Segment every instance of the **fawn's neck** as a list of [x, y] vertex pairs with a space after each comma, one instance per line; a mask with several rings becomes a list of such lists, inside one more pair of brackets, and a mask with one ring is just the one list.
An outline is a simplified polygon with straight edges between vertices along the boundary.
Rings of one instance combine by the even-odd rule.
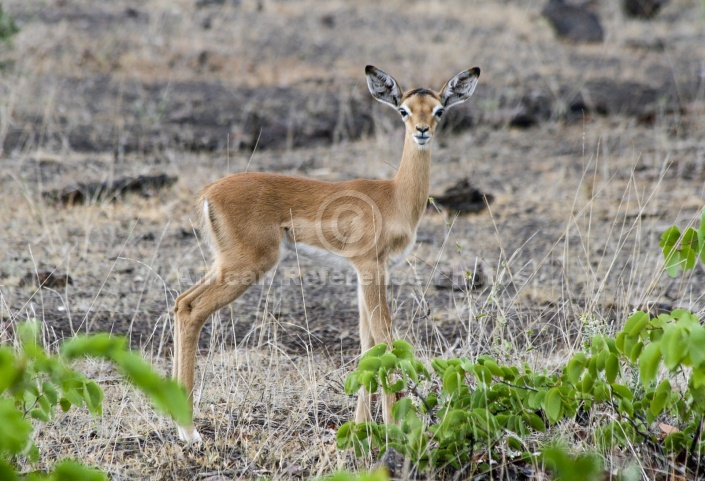
[[415, 229], [419, 220], [427, 205], [430, 183], [431, 145], [427, 145], [425, 149], [420, 149], [411, 136], [407, 135], [405, 141], [401, 162], [397, 173], [394, 179], [398, 209], [407, 214], [407, 220]]

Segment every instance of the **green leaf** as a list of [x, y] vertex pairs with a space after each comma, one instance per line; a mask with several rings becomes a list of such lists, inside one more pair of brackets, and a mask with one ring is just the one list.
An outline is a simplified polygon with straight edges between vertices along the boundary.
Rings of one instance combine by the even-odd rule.
[[560, 481], [596, 481], [602, 479], [602, 463], [599, 457], [595, 455], [581, 455], [574, 457], [570, 456], [565, 449], [559, 446], [542, 449], [542, 459], [548, 469], [557, 476], [554, 478]]
[[364, 359], [370, 357], [375, 357], [375, 358], [379, 357], [384, 354], [387, 350], [388, 349], [388, 345], [384, 343], [377, 345], [373, 347], [363, 355], [361, 359]]
[[654, 393], [654, 396], [649, 408], [651, 412], [655, 417], [659, 415], [662, 411], [665, 406], [671, 392], [671, 387], [670, 382], [666, 379], [661, 382], [657, 387]]
[[676, 432], [670, 434], [663, 439], [663, 444], [667, 452], [674, 453], [679, 453], [686, 450], [692, 441], [684, 432]]
[[413, 359], [414, 356], [413, 347], [411, 344], [403, 340], [397, 340], [392, 343], [392, 353], [400, 359]]
[[560, 418], [561, 413], [562, 409], [562, 401], [560, 392], [558, 388], [554, 387], [555, 388], [550, 389], [547, 394], [543, 401], [543, 408], [547, 415], [550, 421], [553, 423], [557, 422]]
[[524, 447], [521, 441], [517, 438], [513, 436], [506, 436], [506, 441], [509, 447], [514, 450], [516, 451], [520, 451], [524, 449]]
[[16, 407], [13, 399], [0, 399], [0, 431], [0, 453], [7, 453], [13, 456], [21, 453], [31, 440], [32, 425], [24, 419], [23, 413]]
[[698, 389], [705, 386], [705, 370], [701, 369], [694, 369], [691, 374], [690, 381], [694, 389]]
[[414, 383], [418, 384], [419, 380], [417, 371], [410, 360], [401, 360], [399, 365], [403, 373], [411, 379]]
[[188, 400], [185, 390], [174, 379], [165, 379], [160, 382], [154, 391], [146, 393], [155, 408], [170, 416], [178, 425], [188, 425], [191, 421], [191, 405]]
[[336, 436], [338, 449], [348, 449], [352, 444], [352, 428], [356, 423], [353, 421], [348, 421], [338, 428], [338, 431]]
[[365, 357], [360, 360], [358, 370], [361, 371], [370, 371], [374, 372], [378, 371], [381, 366], [382, 366], [382, 362], [379, 357]]
[[634, 394], [629, 388], [623, 385], [619, 384], [614, 384], [614, 382], [611, 386], [613, 393], [617, 395], [623, 399], [633, 400]]
[[408, 385], [406, 380], [405, 378], [401, 378], [399, 379], [393, 383], [388, 385], [387, 389], [385, 389], [385, 392], [397, 393], [401, 392], [406, 389]]
[[388, 370], [392, 370], [395, 366], [397, 361], [397, 357], [391, 352], [387, 352], [379, 357], [380, 362], [382, 367]]
[[439, 376], [443, 376], [448, 367], [448, 364], [446, 360], [436, 358], [431, 361], [431, 365], [433, 369]]
[[682, 237], [681, 242], [680, 255], [681, 265], [684, 271], [692, 270], [694, 268], [697, 257], [700, 252], [700, 250], [697, 231], [691, 227], [687, 228]]
[[527, 397], [525, 401], [525, 406], [530, 409], [535, 410], [539, 409], [542, 405], [543, 399], [545, 398], [546, 392], [544, 389], [539, 391], [530, 393]]
[[502, 375], [506, 381], [512, 381], [516, 378], [516, 374], [512, 371], [512, 369], [506, 366], [501, 367], [502, 371]]
[[680, 257], [678, 254], [677, 245], [680, 238], [680, 229], [676, 226], [672, 226], [663, 233], [659, 244], [662, 248], [662, 252], [664, 257], [666, 270], [669, 276], [673, 277], [677, 276], [678, 272], [680, 269]]
[[49, 400], [46, 395], [40, 395], [37, 400], [38, 405], [46, 414], [50, 415], [52, 411], [52, 409], [51, 411], [53, 405]]
[[8, 481], [17, 481], [17, 474], [13, 467], [0, 457], [0, 479]]
[[483, 366], [487, 368], [491, 373], [494, 376], [501, 377], [505, 376], [503, 371], [497, 363], [493, 360], [486, 360], [483, 364]]
[[619, 402], [619, 406], [622, 412], [626, 413], [628, 416], [633, 417], [634, 415], [634, 407], [631, 401], [623, 398]]
[[46, 397], [50, 404], [55, 405], [58, 400], [58, 394], [53, 384], [45, 380], [42, 384], [42, 392]]
[[16, 379], [21, 375], [22, 366], [16, 364], [14, 354], [11, 348], [5, 347], [0, 347], [0, 395], [8, 388], [14, 384]]
[[103, 358], [111, 358], [115, 352], [126, 350], [127, 343], [125, 338], [121, 336], [111, 336], [105, 333], [85, 335], [79, 335], [68, 341], [63, 343], [61, 347], [61, 352], [64, 357], [68, 359], [73, 359], [87, 356]]
[[413, 408], [413, 404], [411, 398], [403, 398], [396, 402], [392, 407], [392, 417], [397, 421], [402, 421], [406, 416]]
[[627, 353], [627, 349], [625, 345], [628, 335], [623, 331], [617, 335], [615, 342], [615, 346], [619, 352], [626, 355]]
[[541, 417], [534, 413], [525, 411], [522, 413], [522, 417], [528, 426], [535, 431], [541, 432], [545, 432], [546, 428], [544, 423]]
[[426, 401], [425, 405], [428, 405], [430, 409], [431, 409], [435, 408], [438, 404], [438, 398], [436, 394], [432, 392], [426, 397]]
[[360, 383], [364, 386], [369, 393], [373, 393], [377, 391], [378, 385], [376, 378], [375, 373], [368, 371], [364, 371], [366, 372], [361, 373], [358, 378]]
[[88, 407], [90, 412], [100, 415], [102, 414], [102, 403], [104, 396], [102, 389], [93, 381], [89, 381], [86, 385], [86, 391], [87, 395], [85, 398], [87, 402], [86, 403]]
[[584, 353], [577, 353], [582, 355], [581, 359], [576, 355], [570, 360], [566, 367], [566, 373], [571, 382], [575, 385], [579, 382], [582, 373], [585, 367], [586, 362]]
[[693, 362], [693, 367], [697, 369], [705, 367], [705, 349], [702, 348], [705, 346], [705, 327], [698, 325], [690, 328], [690, 334], [687, 341], [689, 344], [689, 353]]
[[639, 371], [642, 384], [646, 387], [655, 379], [661, 359], [661, 349], [660, 342], [651, 342], [643, 350], [639, 358]]
[[583, 377], [580, 390], [584, 393], [591, 393], [595, 382], [595, 380], [591, 374], [589, 373], [591, 372], [586, 372]]
[[476, 408], [471, 411], [471, 419], [474, 421], [475, 427], [481, 429], [486, 435], [490, 436], [494, 436], [496, 432], [499, 428], [498, 424], [493, 414], [489, 410], [480, 408]]
[[484, 365], [476, 364], [474, 367], [474, 371], [479, 381], [487, 385], [491, 384], [492, 380], [492, 374], [490, 370]]
[[[661, 342], [661, 350], [663, 357], [664, 363], [669, 370], [674, 370], [679, 364], [688, 354], [689, 346], [685, 330], [679, 325], [674, 325], [665, 329]], [[702, 349], [702, 345], [698, 348]]]
[[592, 391], [595, 403], [600, 403], [610, 399], [610, 392], [606, 383], [599, 380], [595, 382]]
[[34, 419], [36, 419], [45, 422], [49, 422], [50, 420], [48, 414], [44, 411], [40, 409], [34, 409], [30, 411], [30, 416]]
[[606, 363], [605, 370], [606, 379], [609, 384], [614, 383], [619, 373], [620, 368], [619, 364], [619, 360], [616, 354], [610, 352], [609, 356]]
[[596, 357], [591, 357], [593, 358], [590, 358], [587, 364], [588, 364], [588, 372], [593, 379], [597, 378], [599, 374], [597, 368], [597, 361]]
[[37, 344], [41, 333], [41, 328], [40, 323], [36, 320], [32, 320], [21, 324], [19, 324], [17, 328], [18, 332], [18, 336], [25, 350], [29, 347]]
[[451, 394], [457, 391], [459, 387], [462, 383], [462, 379], [460, 373], [455, 369], [449, 368], [446, 372], [443, 378], [443, 387], [447, 392]]
[[52, 481], [73, 481], [77, 480], [86, 481], [107, 481], [107, 476], [100, 471], [82, 465], [73, 461], [62, 461], [55, 466], [52, 476]]
[[641, 311], [637, 311], [630, 316], [625, 324], [623, 331], [631, 336], [638, 336], [644, 328], [649, 323], [650, 317], [646, 312]]
[[633, 346], [629, 355], [630, 359], [632, 363], [637, 362], [637, 361], [641, 355], [644, 347], [644, 343], [641, 341], [637, 341]]
[[355, 394], [361, 386], [361, 384], [358, 380], [359, 373], [356, 370], [347, 376], [345, 383], [344, 389], [347, 395], [351, 395]]
[[63, 412], [68, 412], [70, 409], [72, 404], [67, 398], [63, 397], [62, 397], [59, 402], [61, 408]]

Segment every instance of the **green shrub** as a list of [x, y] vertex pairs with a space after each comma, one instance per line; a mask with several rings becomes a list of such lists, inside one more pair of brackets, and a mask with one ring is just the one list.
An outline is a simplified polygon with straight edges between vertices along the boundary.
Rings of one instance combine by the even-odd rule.
[[[191, 417], [185, 393], [175, 381], [163, 379], [138, 355], [128, 351], [126, 339], [102, 334], [90, 336], [78, 336], [63, 343], [57, 356], [49, 353], [39, 344], [40, 325], [37, 321], [17, 326], [17, 348], [0, 344], [0, 480], [18, 480], [18, 462], [22, 457], [30, 463], [37, 462], [40, 453], [32, 438], [36, 422], [47, 422], [74, 407], [78, 408], [85, 407], [90, 412], [98, 415], [102, 413], [103, 391], [97, 383], [68, 365], [71, 360], [87, 356], [111, 361], [140, 390], [147, 394], [154, 406], [182, 424], [186, 424]], [[31, 472], [26, 475], [27, 480], [106, 480], [105, 474], [72, 461], [68, 460], [57, 463], [50, 473]]]
[[[488, 463], [473, 465], [477, 453], [484, 452], [491, 457], [499, 457], [500, 447], [521, 451], [526, 460], [536, 460], [527, 446], [526, 435], [544, 431], [565, 419], [595, 412], [597, 427], [592, 431], [594, 444], [603, 449], [660, 443], [663, 450], [672, 454], [690, 451], [701, 454], [704, 448], [700, 436], [705, 400], [705, 329], [691, 312], [677, 310], [654, 318], [641, 311], [635, 312], [615, 338], [599, 335], [593, 337], [586, 352], [578, 352], [556, 372], [535, 372], [527, 365], [507, 367], [484, 355], [477, 358], [433, 359], [428, 370], [414, 355], [411, 346], [403, 341], [395, 341], [392, 346], [378, 345], [362, 357], [357, 370], [351, 373], [346, 381], [346, 392], [353, 394], [359, 389], [406, 394], [393, 406], [393, 418], [400, 424], [346, 423], [338, 431], [339, 448], [353, 448], [358, 456], [365, 453], [374, 445], [383, 450], [391, 447], [410, 459], [419, 469], [488, 470]], [[679, 431], [670, 434], [661, 442], [651, 432], [651, 425], [663, 415], [676, 420]], [[676, 377], [687, 381], [682, 390], [676, 389]], [[669, 372], [663, 377], [658, 376], [663, 366]]]

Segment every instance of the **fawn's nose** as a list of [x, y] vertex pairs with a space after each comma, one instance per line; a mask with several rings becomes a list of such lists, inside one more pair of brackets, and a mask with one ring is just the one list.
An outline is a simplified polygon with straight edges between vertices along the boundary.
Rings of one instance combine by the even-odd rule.
[[422, 134], [426, 133], [429, 129], [429, 127], [427, 126], [416, 126], [416, 130], [418, 131]]

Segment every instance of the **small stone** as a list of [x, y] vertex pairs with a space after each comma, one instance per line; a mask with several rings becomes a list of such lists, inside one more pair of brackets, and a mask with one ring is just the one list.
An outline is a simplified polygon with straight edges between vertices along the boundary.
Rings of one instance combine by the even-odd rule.
[[68, 285], [73, 285], [73, 279], [66, 273], [58, 271], [41, 270], [36, 272], [28, 272], [20, 279], [19, 283], [20, 287], [32, 286], [33, 287], [39, 287], [51, 289], [57, 289], [64, 288]]
[[495, 198], [490, 194], [484, 193], [472, 186], [467, 178], [465, 178], [449, 188], [441, 195], [432, 197], [436, 203], [445, 207], [450, 211], [463, 214], [468, 213], [476, 213], [485, 209]]

